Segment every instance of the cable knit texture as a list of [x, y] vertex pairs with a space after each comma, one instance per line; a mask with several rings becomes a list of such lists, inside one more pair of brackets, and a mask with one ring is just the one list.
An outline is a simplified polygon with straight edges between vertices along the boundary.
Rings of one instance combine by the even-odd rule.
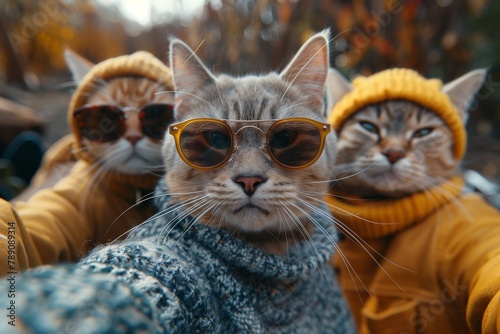
[[[323, 218], [328, 209], [322, 207], [322, 213], [313, 216], [321, 227], [315, 229], [310, 240], [296, 245], [284, 257], [268, 254], [233, 237], [229, 233], [200, 225], [191, 226], [192, 218], [171, 212], [136, 229], [126, 241], [95, 250], [78, 264], [69, 266], [43, 267], [26, 272], [16, 280], [16, 327], [10, 327], [6, 321], [0, 322], [0, 332], [13, 332], [22, 328], [38, 333], [111, 333], [316, 333], [354, 333], [354, 327], [349, 310], [338, 288], [332, 268], [324, 265], [333, 252], [336, 233], [332, 222]], [[168, 212], [166, 205], [168, 197], [162, 196], [163, 211]], [[3, 297], [0, 305], [4, 310], [9, 301]], [[4, 280], [0, 290], [4, 291], [6, 284]]]
[[457, 160], [461, 159], [465, 153], [466, 145], [466, 132], [461, 118], [459, 113], [450, 101], [450, 99], [441, 89], [443, 85], [441, 81], [437, 79], [427, 79], [421, 76], [415, 71], [409, 69], [399, 68], [395, 68], [379, 72], [369, 77], [357, 77], [352, 81], [353, 90], [342, 98], [334, 107], [329, 117], [329, 121], [335, 130], [339, 130], [345, 120], [354, 113], [365, 106], [390, 100], [402, 99], [416, 103], [425, 107], [437, 113], [452, 131], [454, 138], [454, 155]]
[[[326, 198], [345, 236], [331, 262], [336, 269], [337, 277], [356, 320], [359, 333], [429, 333], [433, 334], [454, 333], [498, 333], [500, 329], [500, 212], [491, 206], [478, 195], [463, 192], [463, 179], [459, 176], [439, 183], [423, 191], [399, 198], [389, 199], [365, 199], [340, 193], [334, 186]], [[363, 106], [388, 100], [401, 99], [414, 102], [433, 110], [443, 119], [454, 135], [454, 154], [457, 160], [461, 158], [465, 150], [465, 128], [456, 109], [451, 106], [449, 98], [441, 91], [442, 82], [432, 79], [427, 81], [412, 70], [392, 69], [368, 77], [355, 79], [352, 90], [335, 106], [330, 119], [335, 129], [341, 129], [344, 121]]]
[[415, 193], [409, 196], [403, 197], [396, 199], [364, 199], [350, 195], [339, 193], [335, 187], [332, 188], [330, 193], [326, 199], [330, 206], [333, 215], [349, 227], [349, 229], [364, 240], [374, 239], [384, 237], [397, 232], [410, 226], [420, 221], [431, 213], [455, 199], [462, 191], [463, 185], [463, 181], [461, 177], [455, 177], [424, 192]]

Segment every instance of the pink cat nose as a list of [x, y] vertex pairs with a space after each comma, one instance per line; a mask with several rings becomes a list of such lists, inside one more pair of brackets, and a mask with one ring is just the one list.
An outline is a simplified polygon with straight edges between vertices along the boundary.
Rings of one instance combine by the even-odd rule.
[[239, 184], [243, 189], [244, 191], [248, 196], [252, 196], [255, 191], [258, 185], [262, 184], [264, 181], [261, 177], [255, 176], [248, 177], [244, 176], [240, 176], [235, 179], [235, 182]]
[[382, 152], [382, 154], [388, 159], [391, 164], [394, 164], [401, 159], [405, 157], [405, 153], [403, 150], [399, 150], [389, 149]]
[[134, 147], [138, 141], [143, 137], [139, 135], [128, 135], [130, 136], [125, 136], [125, 139], [129, 141]]

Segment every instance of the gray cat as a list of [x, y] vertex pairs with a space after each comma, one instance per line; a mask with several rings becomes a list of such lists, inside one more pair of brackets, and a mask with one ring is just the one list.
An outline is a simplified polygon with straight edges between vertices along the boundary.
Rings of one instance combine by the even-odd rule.
[[498, 266], [500, 259], [500, 212], [491, 206], [478, 194], [466, 190], [459, 166], [466, 149], [466, 123], [469, 107], [486, 74], [485, 70], [472, 71], [446, 84], [436, 79], [428, 79], [409, 69], [389, 69], [367, 77], [358, 77], [350, 84], [339, 74], [332, 71], [335, 75], [332, 91], [338, 97], [329, 119], [339, 135], [337, 160], [335, 166], [339, 180], [332, 188], [328, 200], [332, 212], [340, 221], [338, 227], [346, 234], [332, 263], [337, 269], [338, 278], [355, 316], [361, 333], [377, 333], [383, 331], [399, 333], [495, 333], [499, 327], [498, 304], [500, 293]]
[[[175, 112], [176, 122], [170, 126], [163, 149], [167, 173], [157, 190], [158, 215], [133, 230], [126, 241], [95, 250], [77, 265], [25, 272], [16, 282], [16, 319], [26, 329], [42, 332], [80, 331], [86, 333], [131, 332], [186, 333], [353, 333], [354, 327], [349, 310], [337, 285], [333, 269], [326, 265], [336, 246], [336, 232], [327, 208], [323, 203], [335, 150], [335, 137], [322, 117], [324, 85], [328, 68], [328, 32], [323, 32], [310, 38], [282, 73], [238, 78], [212, 76], [188, 46], [175, 39], [171, 44], [171, 64], [174, 75], [176, 101]], [[0, 332], [10, 328], [2, 321]], [[8, 306], [2, 298], [0, 307]]]

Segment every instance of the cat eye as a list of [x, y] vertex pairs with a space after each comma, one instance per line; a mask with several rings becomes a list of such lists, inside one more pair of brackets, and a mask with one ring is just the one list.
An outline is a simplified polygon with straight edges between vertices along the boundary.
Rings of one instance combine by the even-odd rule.
[[412, 138], [420, 138], [428, 135], [433, 132], [434, 129], [430, 127], [425, 127], [427, 128], [424, 128], [417, 130], [412, 134]]
[[359, 123], [363, 128], [369, 132], [376, 134], [380, 133], [378, 127], [374, 124], [370, 122], [366, 121], [360, 121]]
[[[277, 120], [223, 120], [207, 118], [199, 118], [169, 125], [169, 133], [174, 137], [178, 154], [184, 162], [195, 169], [208, 170], [220, 167], [229, 161], [235, 149], [236, 136], [243, 130], [250, 128], [257, 129], [266, 139], [262, 149], [266, 151], [273, 162], [286, 169], [296, 169], [305, 168], [313, 164], [320, 156], [323, 150], [326, 137], [331, 131], [330, 124], [306, 118], [292, 118]], [[268, 125], [263, 127], [255, 125], [263, 123]], [[238, 128], [234, 132], [230, 125]]]
[[[123, 109], [118, 106], [112, 105], [85, 105], [74, 111], [74, 116], [77, 124], [83, 137], [94, 142], [108, 142], [117, 140], [125, 133], [127, 114]], [[173, 106], [168, 104], [149, 104], [139, 110], [139, 118], [142, 130], [145, 136], [155, 140], [162, 140], [169, 125], [174, 121]]]

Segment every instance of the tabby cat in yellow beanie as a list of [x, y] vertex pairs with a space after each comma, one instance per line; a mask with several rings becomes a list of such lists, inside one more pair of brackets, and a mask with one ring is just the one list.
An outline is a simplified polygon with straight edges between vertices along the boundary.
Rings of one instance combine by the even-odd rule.
[[339, 246], [340, 250], [331, 263], [337, 268], [340, 282], [354, 313], [361, 333], [495, 333], [500, 327], [500, 212], [487, 204], [479, 195], [465, 192], [459, 168], [466, 146], [465, 124], [469, 107], [486, 74], [484, 70], [473, 71], [445, 85], [437, 79], [426, 79], [410, 69], [391, 69], [366, 77], [358, 77], [350, 84], [335, 69], [330, 72], [328, 93], [332, 109], [328, 118], [339, 137], [337, 161], [334, 168], [338, 182], [333, 185], [327, 200], [345, 237]]
[[[0, 202], [0, 274], [15, 268], [17, 271], [42, 264], [77, 260], [95, 245], [116, 239], [152, 215], [151, 201], [145, 201], [144, 197], [152, 193], [163, 172], [163, 161], [161, 157], [162, 140], [167, 127], [173, 117], [173, 83], [170, 69], [151, 54], [143, 51], [108, 59], [95, 66], [76, 54], [68, 51], [65, 55], [70, 68], [78, 85], [69, 105], [68, 118], [72, 134], [64, 138], [48, 151], [41, 171], [35, 177], [34, 181], [43, 185], [52, 173], [56, 178], [58, 167], [64, 162], [74, 162], [73, 166], [67, 175], [59, 178], [53, 186], [35, 192], [25, 200], [12, 203]], [[7, 242], [11, 239], [16, 249], [9, 249]]]

